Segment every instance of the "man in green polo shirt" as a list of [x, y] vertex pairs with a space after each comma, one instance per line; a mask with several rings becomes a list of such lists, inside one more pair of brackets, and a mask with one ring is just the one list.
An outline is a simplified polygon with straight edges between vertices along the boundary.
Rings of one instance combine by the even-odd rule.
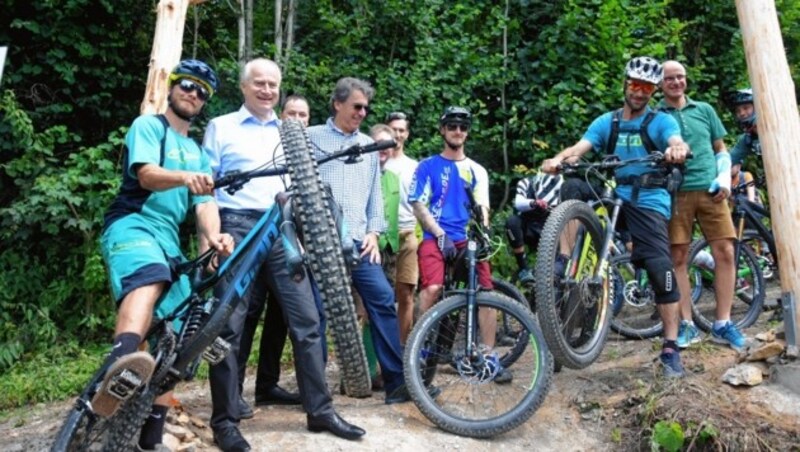
[[661, 110], [672, 115], [680, 126], [683, 139], [690, 147], [693, 158], [686, 161], [685, 178], [674, 206], [674, 213], [669, 225], [672, 257], [676, 272], [676, 278], [681, 295], [680, 306], [681, 321], [677, 343], [682, 349], [700, 340], [698, 331], [692, 322], [691, 296], [687, 265], [689, 246], [691, 242], [694, 220], [698, 221], [709, 244], [716, 264], [715, 272], [716, 319], [712, 331], [712, 341], [726, 344], [738, 350], [744, 347], [745, 339], [730, 318], [734, 294], [735, 272], [732, 240], [736, 235], [726, 200], [730, 196], [731, 160], [723, 140], [726, 132], [717, 114], [709, 104], [690, 99], [685, 93], [687, 85], [685, 66], [676, 61], [666, 61], [664, 65], [662, 88], [665, 98], [658, 104]]

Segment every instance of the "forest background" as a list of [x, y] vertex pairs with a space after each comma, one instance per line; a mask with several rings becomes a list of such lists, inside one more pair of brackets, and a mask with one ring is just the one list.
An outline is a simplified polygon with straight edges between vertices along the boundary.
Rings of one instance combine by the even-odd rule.
[[[409, 154], [420, 159], [441, 151], [435, 122], [446, 105], [468, 106], [476, 116], [466, 152], [490, 171], [495, 231], [500, 238], [517, 179], [539, 165], [540, 161], [577, 140], [594, 117], [622, 105], [623, 64], [635, 55], [683, 61], [687, 68], [690, 97], [713, 104], [727, 126], [729, 146], [739, 133], [723, 103], [725, 91], [750, 86], [734, 2], [699, 2], [692, 0], [510, 0], [494, 2], [479, 0], [244, 0], [240, 2], [216, 0], [189, 7], [183, 45], [183, 58], [201, 58], [218, 70], [223, 85], [193, 127], [193, 137], [200, 141], [208, 119], [240, 108], [238, 78], [241, 62], [257, 55], [276, 59], [283, 69], [282, 95], [298, 93], [310, 99], [313, 125], [326, 121], [332, 85], [343, 75], [369, 80], [377, 90], [364, 130], [392, 111], [405, 111], [411, 119]], [[0, 0], [0, 45], [9, 45], [0, 96], [0, 374], [55, 363], [68, 376], [71, 359], [108, 343], [115, 311], [98, 245], [103, 213], [118, 189], [125, 131], [139, 111], [145, 88], [156, 17], [157, 0], [46, 0], [35, 2]], [[795, 85], [800, 77], [800, 1], [775, 0], [785, 47]], [[499, 253], [494, 263], [500, 275], [511, 271], [507, 253]], [[0, 397], [0, 409], [22, 403], [26, 397]], [[70, 387], [80, 383], [55, 381]]]

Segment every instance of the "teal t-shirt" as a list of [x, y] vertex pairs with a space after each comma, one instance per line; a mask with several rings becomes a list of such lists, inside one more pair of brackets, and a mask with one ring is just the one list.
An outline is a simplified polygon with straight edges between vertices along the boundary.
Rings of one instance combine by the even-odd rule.
[[762, 153], [760, 143], [758, 136], [749, 133], [741, 134], [731, 153], [732, 165], [743, 164], [748, 155], [756, 155], [759, 159]]
[[133, 123], [125, 138], [127, 151], [124, 157], [123, 180], [119, 193], [106, 213], [104, 229], [108, 229], [113, 222], [131, 215], [139, 216], [166, 249], [179, 246], [178, 236], [179, 226], [184, 221], [189, 210], [197, 204], [213, 200], [211, 196], [193, 196], [185, 186], [154, 192], [141, 187], [136, 175], [135, 166], [145, 164], [155, 164], [167, 169], [211, 174], [208, 156], [193, 139], [184, 136], [167, 127], [163, 156], [161, 150], [161, 141], [165, 133], [165, 126], [155, 115], [139, 116]]
[[[627, 160], [646, 156], [648, 153], [644, 146], [640, 131], [641, 125], [649, 110], [649, 106], [645, 113], [632, 120], [628, 121], [621, 119], [619, 125], [619, 133], [614, 153], [622, 160]], [[647, 131], [657, 149], [663, 152], [669, 146], [668, 141], [670, 137], [680, 135], [680, 130], [674, 119], [670, 115], [658, 112], [648, 126]], [[669, 194], [664, 188], [643, 188], [638, 192], [637, 207], [653, 210], [662, 214], [666, 219], [671, 217], [671, 199]], [[608, 112], [595, 119], [582, 138], [591, 143], [596, 154], [605, 152], [607, 142], [610, 138], [612, 121], [614, 112]], [[618, 178], [640, 175], [654, 170], [642, 164], [631, 165], [620, 168], [614, 175]], [[632, 185], [617, 185], [615, 192], [622, 199], [627, 202], [631, 202], [633, 189]]]
[[659, 109], [671, 115], [678, 122], [683, 140], [688, 144], [693, 156], [685, 162], [684, 180], [680, 190], [685, 191], [707, 190], [717, 176], [715, 152], [713, 146], [714, 141], [724, 138], [726, 131], [721, 121], [713, 108], [708, 103], [690, 100], [687, 95], [687, 104], [682, 108], [678, 109], [668, 106], [663, 99], [658, 105]]

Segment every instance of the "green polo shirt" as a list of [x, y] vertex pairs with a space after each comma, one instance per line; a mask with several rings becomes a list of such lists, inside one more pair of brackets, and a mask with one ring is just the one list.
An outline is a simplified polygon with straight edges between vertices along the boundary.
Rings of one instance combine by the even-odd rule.
[[388, 244], [391, 248], [394, 253], [399, 252], [399, 233], [398, 218], [400, 199], [400, 185], [398, 176], [391, 171], [382, 170], [381, 179], [381, 186], [384, 204], [384, 213], [387, 225], [386, 231], [380, 236], [379, 245], [381, 250], [385, 249]]
[[724, 126], [713, 108], [705, 102], [694, 101], [686, 96], [686, 104], [680, 109], [672, 108], [662, 99], [658, 105], [659, 109], [673, 116], [680, 126], [682, 138], [688, 145], [694, 157], [686, 161], [686, 170], [681, 191], [707, 190], [717, 176], [715, 152], [713, 146], [713, 142], [724, 137], [726, 133]]

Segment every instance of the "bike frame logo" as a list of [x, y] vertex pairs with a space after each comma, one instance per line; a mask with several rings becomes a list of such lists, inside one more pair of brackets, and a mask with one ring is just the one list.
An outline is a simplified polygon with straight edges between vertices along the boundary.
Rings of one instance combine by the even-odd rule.
[[255, 279], [256, 275], [260, 268], [262, 263], [266, 260], [267, 256], [276, 240], [280, 236], [275, 222], [271, 222], [265, 226], [267, 229], [260, 235], [261, 239], [255, 244], [256, 248], [254, 255], [253, 263], [249, 267], [242, 277], [235, 281], [235, 289], [239, 297], [243, 297], [251, 282]]

